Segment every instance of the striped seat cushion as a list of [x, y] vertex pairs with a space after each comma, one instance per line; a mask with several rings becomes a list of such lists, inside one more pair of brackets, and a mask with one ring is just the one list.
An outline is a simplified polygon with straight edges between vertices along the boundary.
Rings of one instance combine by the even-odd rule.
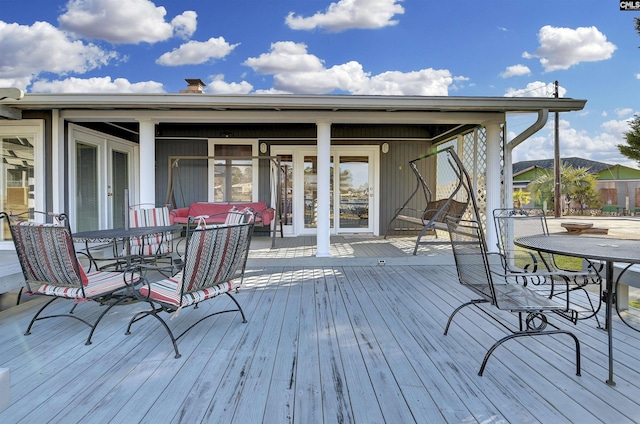
[[203, 289], [187, 293], [182, 298], [182, 304], [180, 301], [180, 288], [183, 272], [179, 273], [170, 278], [144, 285], [139, 290], [141, 295], [162, 303], [179, 307], [185, 307], [220, 295], [233, 290], [240, 285], [231, 281], [225, 282]]
[[[90, 298], [96, 297], [105, 294], [111, 293], [125, 287], [126, 285], [123, 273], [118, 272], [96, 271], [86, 275], [88, 283], [84, 288], [85, 297]], [[43, 284], [38, 287], [36, 292], [40, 294], [76, 299], [83, 297], [81, 287], [67, 287], [48, 284]], [[126, 274], [128, 284], [135, 284], [139, 279], [139, 275], [135, 274]]]

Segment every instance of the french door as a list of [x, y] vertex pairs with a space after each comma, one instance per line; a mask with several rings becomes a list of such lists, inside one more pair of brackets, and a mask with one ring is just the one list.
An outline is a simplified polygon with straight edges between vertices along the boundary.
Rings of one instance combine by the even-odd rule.
[[[135, 185], [135, 168], [137, 149], [135, 144], [73, 126], [71, 129], [70, 144], [71, 183], [70, 208], [73, 212], [70, 217], [70, 221], [75, 231], [82, 231], [109, 228], [118, 228], [124, 226], [125, 206], [127, 202], [134, 203], [137, 196], [133, 189]], [[127, 193], [129, 198], [125, 199]]]
[[[376, 220], [378, 209], [376, 194], [379, 183], [377, 175], [378, 151], [377, 146], [335, 146], [331, 148], [330, 177], [330, 224], [332, 233], [378, 233], [379, 229]], [[303, 234], [315, 234], [317, 226], [317, 153], [315, 146], [299, 146], [295, 148], [272, 148], [272, 155], [281, 156], [281, 163], [286, 164], [287, 172], [281, 197], [286, 208], [282, 208], [286, 233]]]

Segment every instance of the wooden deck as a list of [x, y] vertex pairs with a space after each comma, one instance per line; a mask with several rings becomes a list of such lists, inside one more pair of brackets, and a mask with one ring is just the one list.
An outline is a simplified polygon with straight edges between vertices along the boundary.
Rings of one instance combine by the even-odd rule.
[[[84, 344], [88, 329], [71, 319], [49, 319], [36, 324], [30, 337], [22, 335], [40, 300], [34, 300], [0, 313], [0, 368], [10, 369], [12, 405], [0, 413], [1, 423], [135, 423], [411, 423], [562, 423], [625, 423], [640, 422], [640, 334], [614, 321], [616, 387], [606, 386], [606, 335], [591, 319], [574, 326], [559, 320], [559, 326], [574, 328], [582, 344], [582, 377], [575, 376], [570, 339], [548, 337], [511, 340], [495, 351], [482, 378], [476, 374], [487, 348], [506, 332], [493, 321], [472, 307], [458, 314], [448, 336], [442, 335], [447, 316], [470, 295], [456, 280], [454, 266], [409, 264], [308, 266], [270, 259], [268, 267], [255, 260], [247, 271], [245, 282], [237, 297], [246, 312], [249, 323], [243, 324], [238, 314], [222, 314], [197, 327], [178, 343], [183, 357], [176, 360], [165, 332], [154, 319], [141, 322], [130, 336], [123, 335], [128, 318], [144, 304], [117, 306], [101, 323], [90, 346]], [[225, 297], [202, 304], [199, 309], [184, 310], [169, 324], [180, 329], [211, 310], [226, 308], [230, 301]], [[102, 309], [94, 304], [80, 304], [77, 314], [94, 316]], [[65, 311], [71, 304], [60, 301], [58, 308]]]

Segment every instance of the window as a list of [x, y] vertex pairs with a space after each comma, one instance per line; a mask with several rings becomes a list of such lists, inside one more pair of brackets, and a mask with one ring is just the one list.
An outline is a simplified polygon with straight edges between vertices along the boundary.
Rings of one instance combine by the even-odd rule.
[[[33, 121], [33, 125], [26, 125], [25, 121], [21, 121], [19, 125], [11, 123], [0, 125], [0, 143], [2, 159], [0, 163], [0, 205], [3, 211], [11, 211], [16, 214], [39, 209], [43, 203], [43, 194], [40, 187], [44, 186], [41, 151], [42, 137], [42, 125], [40, 121]], [[8, 228], [5, 224], [0, 233], [0, 242], [11, 240]]]
[[254, 193], [254, 162], [252, 159], [254, 146], [250, 144], [216, 144], [214, 147], [214, 194], [213, 201], [218, 202], [249, 202], [253, 201]]

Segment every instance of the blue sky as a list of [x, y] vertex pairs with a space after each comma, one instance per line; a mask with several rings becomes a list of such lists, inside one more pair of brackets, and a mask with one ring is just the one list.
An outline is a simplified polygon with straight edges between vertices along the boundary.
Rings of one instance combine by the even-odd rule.
[[[370, 94], [446, 96], [552, 96], [553, 81], [559, 81], [561, 96], [589, 100], [584, 111], [560, 114], [561, 156], [574, 156], [637, 167], [635, 163], [621, 156], [615, 146], [624, 141], [623, 133], [629, 130], [628, 120], [640, 112], [640, 36], [635, 32], [633, 20], [640, 12], [619, 10], [619, 0], [466, 0], [444, 1], [418, 0], [79, 0], [64, 1], [40, 0], [0, 0], [0, 86], [20, 87], [28, 93], [94, 92], [173, 93], [187, 87], [184, 78], [201, 78], [209, 94], [228, 93]], [[553, 118], [545, 128], [514, 151], [514, 161], [553, 157]], [[509, 139], [524, 130], [534, 121], [533, 115], [508, 119]]]

